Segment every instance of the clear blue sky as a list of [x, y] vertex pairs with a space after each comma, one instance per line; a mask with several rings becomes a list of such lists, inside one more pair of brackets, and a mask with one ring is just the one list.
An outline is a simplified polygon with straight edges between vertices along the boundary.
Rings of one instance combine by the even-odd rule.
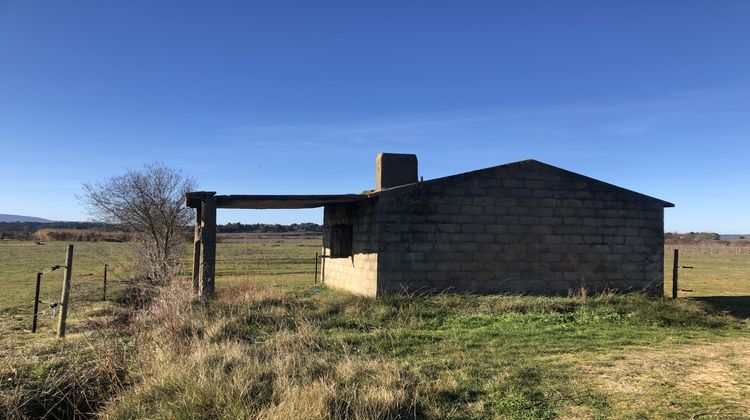
[[[81, 221], [86, 217], [75, 198], [83, 182], [99, 179], [158, 160], [196, 177], [202, 189], [245, 194], [357, 192], [374, 187], [374, 158], [379, 151], [418, 153], [421, 174], [427, 179], [527, 158], [533, 158], [674, 202], [678, 207], [666, 210], [666, 229], [750, 233], [750, 1], [572, 1], [274, 2], [122, 1], [31, 2], [0, 1], [0, 212]], [[258, 211], [220, 210], [220, 221], [267, 222], [320, 221], [322, 211]]]

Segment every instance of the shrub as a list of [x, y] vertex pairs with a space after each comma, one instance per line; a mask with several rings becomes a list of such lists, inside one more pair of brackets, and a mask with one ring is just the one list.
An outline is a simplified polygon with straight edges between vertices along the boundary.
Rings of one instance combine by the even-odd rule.
[[34, 235], [36, 240], [41, 241], [78, 241], [95, 242], [99, 241], [112, 242], [124, 242], [129, 240], [130, 236], [127, 232], [119, 231], [105, 231], [89, 229], [39, 229]]

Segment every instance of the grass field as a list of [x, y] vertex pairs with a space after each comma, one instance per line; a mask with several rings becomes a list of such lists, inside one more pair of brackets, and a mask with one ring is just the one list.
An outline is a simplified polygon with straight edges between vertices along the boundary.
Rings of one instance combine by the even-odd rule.
[[[16, 340], [18, 336], [23, 336], [24, 330], [30, 330], [35, 288], [36, 272], [46, 270], [55, 265], [63, 265], [65, 261], [67, 242], [47, 242], [40, 244], [30, 241], [0, 241], [0, 311], [0, 334], [3, 338], [0, 345], [6, 344], [6, 339]], [[72, 282], [74, 288], [71, 292], [71, 321], [75, 322], [79, 311], [101, 301], [102, 296], [104, 264], [109, 264], [108, 291], [113, 296], [125, 286], [120, 282], [127, 279], [127, 272], [130, 259], [127, 244], [121, 243], [112, 243], [74, 242], [74, 266]], [[63, 269], [46, 273], [42, 278], [40, 295], [42, 300], [56, 302], [60, 300], [63, 278]], [[54, 328], [54, 321], [51, 310], [47, 310], [39, 319], [40, 336], [49, 336]], [[40, 310], [45, 309], [45, 305], [40, 305]]]
[[[96, 319], [111, 319], [118, 305], [99, 301], [101, 263], [128, 260], [124, 245], [78, 243], [74, 284], [82, 285], [72, 298], [79, 309], [74, 312], [67, 359], [79, 354], [91, 355], [87, 377], [114, 377], [113, 383], [86, 382], [94, 391], [75, 390], [96, 403], [83, 405], [84, 409], [106, 413], [116, 418], [239, 417], [288, 418], [349, 417], [511, 418], [688, 417], [695, 416], [750, 417], [750, 327], [745, 310], [750, 294], [750, 254], [682, 252], [681, 265], [695, 266], [681, 271], [681, 288], [695, 290], [683, 294], [697, 297], [675, 301], [648, 298], [642, 295], [565, 298], [506, 296], [455, 296], [363, 298], [312, 284], [316, 243], [305, 239], [286, 242], [235, 239], [218, 245], [217, 300], [206, 306], [191, 301], [183, 280], [151, 309], [137, 316], [128, 332]], [[33, 294], [34, 272], [64, 259], [64, 243], [3, 242], [0, 246], [0, 277], [6, 287], [0, 301], [4, 354], [0, 369], [0, 402], [25, 406], [18, 413], [39, 413], [48, 410], [50, 396], [31, 404], [34, 388], [47, 386], [43, 378], [57, 375], [64, 362], [49, 355], [60, 346], [51, 336], [51, 320], [35, 338], [24, 330]], [[55, 271], [42, 296], [59, 294], [62, 273]], [[123, 355], [123, 367], [111, 366], [112, 354]], [[716, 312], [708, 303], [730, 309], [730, 315]], [[108, 338], [90, 342], [93, 330]], [[112, 350], [104, 342], [128, 343]], [[102, 359], [100, 345], [112, 353]], [[671, 253], [664, 260], [671, 274]]]
[[[698, 245], [679, 245], [680, 252], [679, 263], [679, 296], [695, 298], [709, 303], [718, 309], [725, 309], [738, 316], [750, 317], [750, 248], [731, 248], [715, 246], [709, 247]], [[665, 294], [671, 297], [672, 285], [673, 259], [673, 250], [675, 246], [667, 245], [665, 253]], [[682, 268], [684, 266], [693, 268]]]

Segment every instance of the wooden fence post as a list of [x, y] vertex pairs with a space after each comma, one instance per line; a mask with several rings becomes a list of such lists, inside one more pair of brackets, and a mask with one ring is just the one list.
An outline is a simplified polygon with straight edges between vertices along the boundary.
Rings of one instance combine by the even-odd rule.
[[672, 287], [672, 298], [675, 299], [678, 297], [678, 270], [679, 250], [674, 248], [673, 274]]
[[325, 248], [322, 249], [321, 262], [321, 283], [325, 283], [325, 262], [327, 257], [325, 252]]
[[107, 285], [108, 264], [105, 264], [104, 267], [103, 286], [103, 300], [106, 301], [107, 299], [106, 295]]
[[73, 256], [74, 246], [69, 243], [66, 256], [66, 262], [64, 268], [64, 278], [61, 301], [60, 303], [61, 307], [60, 311], [57, 335], [59, 339], [65, 337], [67, 312], [68, 309], [69, 293], [71, 285], [71, 279], [73, 264]]
[[39, 304], [40, 284], [42, 275], [41, 271], [37, 273], [36, 282], [35, 296], [34, 305], [33, 315], [32, 328], [32, 333], [35, 333], [37, 328], [38, 308]]
[[314, 279], [314, 283], [317, 283], [318, 269], [318, 262], [319, 256], [318, 252], [316, 252], [315, 257], [315, 264]]

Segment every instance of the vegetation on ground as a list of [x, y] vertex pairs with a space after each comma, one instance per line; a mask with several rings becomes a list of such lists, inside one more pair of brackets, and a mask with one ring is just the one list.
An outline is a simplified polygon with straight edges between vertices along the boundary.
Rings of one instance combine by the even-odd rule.
[[[43, 241], [60, 240], [87, 241], [106, 240], [110, 238], [109, 234], [113, 233], [117, 239], [128, 240], [132, 229], [129, 225], [93, 222], [56, 222], [0, 222], [0, 240], [32, 240]], [[237, 222], [217, 225], [217, 230], [219, 234], [255, 233], [259, 234], [264, 233], [272, 234], [289, 233], [314, 233], [321, 234], [324, 226], [314, 223], [270, 224], [261, 223], [245, 224]], [[46, 229], [58, 232], [67, 232], [71, 235], [45, 234]], [[184, 236], [192, 238], [193, 228], [184, 228]], [[129, 235], [125, 239], [119, 235]]]
[[[0, 255], [4, 278], [16, 278], [0, 301], [2, 324], [17, 325], [2, 332], [4, 356], [0, 362], [0, 406], [10, 417], [33, 416], [108, 415], [114, 418], [232, 417], [293, 418], [549, 418], [747, 416], [750, 410], [750, 324], [744, 315], [721, 312], [708, 302], [692, 298], [674, 301], [637, 294], [566, 298], [525, 296], [401, 295], [378, 299], [360, 297], [312, 283], [316, 245], [303, 243], [219, 243], [217, 267], [217, 300], [205, 304], [193, 299], [187, 277], [171, 283], [145, 310], [128, 307], [126, 289], [118, 289], [119, 303], [97, 301], [96, 281], [71, 299], [80, 305], [65, 342], [24, 332], [5, 309], [8, 304], [20, 311], [32, 298], [15, 296], [29, 288], [36, 268], [64, 258], [63, 243], [55, 253], [45, 246], [10, 242]], [[681, 276], [686, 288], [711, 274], [713, 280], [701, 285], [701, 289], [722, 290], [750, 291], [749, 254], [709, 254], [692, 256], [686, 252], [683, 262], [697, 267]], [[99, 265], [86, 263], [86, 249], [77, 246], [76, 266], [85, 272]], [[91, 243], [91, 250], [123, 244]], [[87, 284], [83, 277], [74, 277], [74, 283]], [[54, 272], [58, 284], [62, 275]]]
[[[44, 302], [56, 302], [60, 300], [63, 277], [63, 270], [48, 271], [52, 266], [64, 264], [67, 246], [66, 242], [51, 242], [39, 244], [27, 241], [0, 241], [0, 329], [0, 350], [26, 339], [31, 326], [36, 277], [37, 272], [47, 272], [42, 276], [40, 296]], [[130, 248], [124, 243], [98, 243], [82, 242], [74, 244], [74, 266], [72, 274], [72, 283], [70, 315], [74, 323], [80, 312], [101, 301], [103, 296], [103, 277], [104, 265], [108, 263], [108, 294], [114, 296], [129, 285], [131, 268]], [[56, 320], [52, 315], [55, 310], [46, 303], [40, 305], [40, 311], [45, 311], [39, 318], [39, 335], [49, 339], [52, 335]]]
[[79, 241], [95, 242], [99, 241], [112, 242], [127, 242], [130, 238], [129, 233], [122, 231], [106, 231], [91, 229], [74, 229], [46, 228], [37, 230], [34, 234], [34, 238], [38, 241], [48, 242], [49, 241]]

